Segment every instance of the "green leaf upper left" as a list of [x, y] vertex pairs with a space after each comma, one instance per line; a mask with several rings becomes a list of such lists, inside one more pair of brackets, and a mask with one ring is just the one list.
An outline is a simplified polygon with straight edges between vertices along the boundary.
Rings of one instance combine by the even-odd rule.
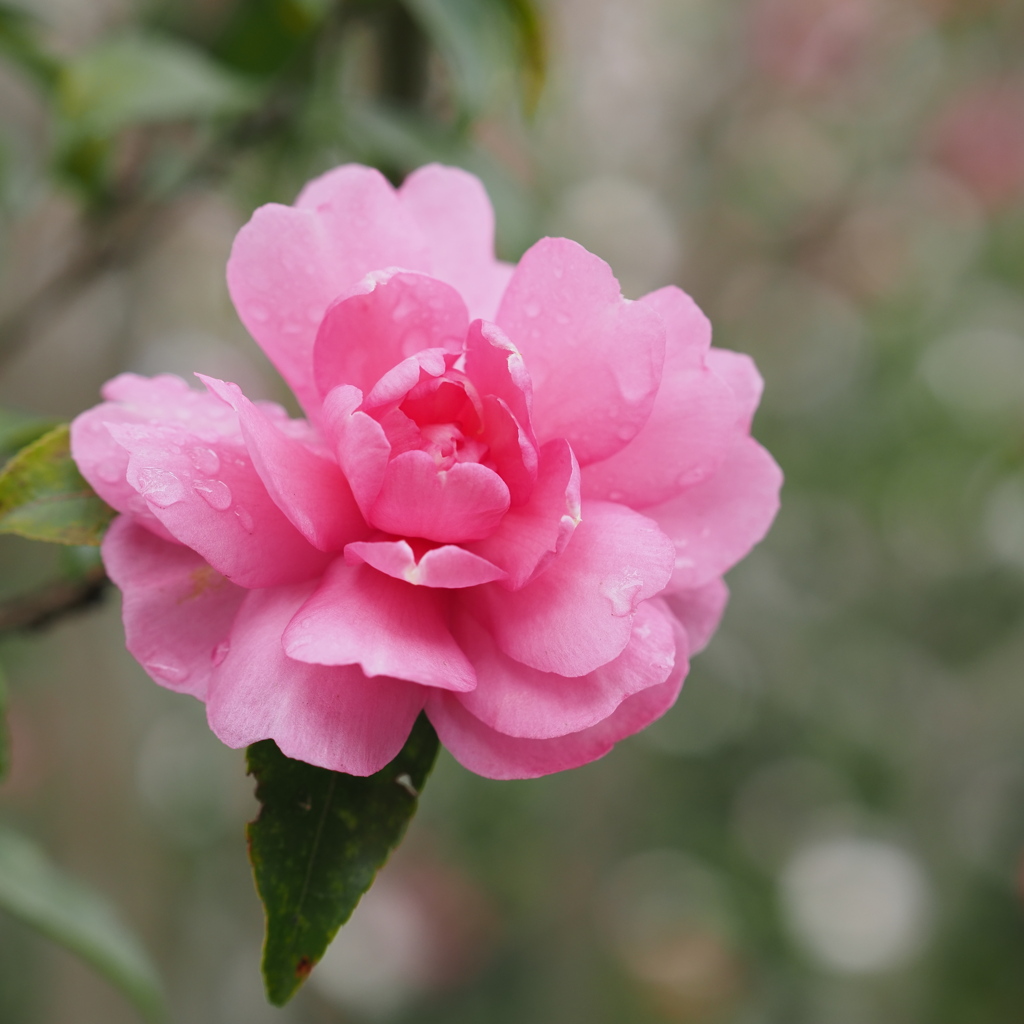
[[104, 899], [57, 869], [37, 846], [22, 835], [0, 826], [0, 907], [41, 933], [81, 957], [130, 999], [148, 1021], [158, 1022], [166, 1019], [160, 981], [140, 943], [124, 926]]
[[98, 545], [116, 513], [98, 497], [79, 472], [70, 455], [69, 425], [65, 424], [53, 429], [17, 453], [0, 471], [0, 533], [11, 533], [32, 539], [75, 545]]

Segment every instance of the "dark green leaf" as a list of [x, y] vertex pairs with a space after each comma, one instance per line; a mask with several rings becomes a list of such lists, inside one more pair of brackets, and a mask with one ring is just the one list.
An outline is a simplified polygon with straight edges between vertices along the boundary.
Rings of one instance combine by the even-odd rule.
[[126, 928], [103, 898], [58, 870], [35, 844], [17, 833], [0, 826], [0, 907], [30, 926], [84, 959], [134, 1003], [148, 1021], [162, 1021], [165, 1016], [160, 982], [140, 943]]
[[284, 1005], [304, 981], [404, 833], [417, 804], [417, 798], [439, 750], [437, 737], [425, 716], [421, 715], [400, 754], [380, 772], [365, 778], [330, 771], [285, 757], [270, 739], [248, 747], [248, 771], [257, 778], [256, 796], [263, 805], [259, 816], [247, 829], [250, 859], [267, 922], [262, 968], [268, 999], [275, 1005]]
[[58, 421], [28, 415], [0, 408], [0, 468], [19, 451], [58, 425]]
[[0, 533], [14, 533], [28, 538], [75, 545], [98, 545], [115, 512], [100, 499], [80, 474], [70, 455], [69, 428], [66, 423], [45, 434], [10, 459], [0, 474]]
[[129, 125], [231, 115], [244, 111], [254, 102], [255, 94], [246, 82], [210, 59], [200, 50], [176, 39], [152, 34], [132, 34], [106, 40], [66, 65], [57, 84], [61, 110], [65, 120], [65, 133], [74, 138], [108, 136]]

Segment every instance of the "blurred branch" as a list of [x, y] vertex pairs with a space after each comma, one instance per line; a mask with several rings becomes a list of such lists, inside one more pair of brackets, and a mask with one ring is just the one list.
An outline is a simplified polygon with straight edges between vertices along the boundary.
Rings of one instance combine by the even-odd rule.
[[50, 626], [63, 617], [86, 609], [98, 603], [110, 584], [102, 566], [97, 566], [79, 578], [72, 580], [64, 579], [56, 581], [27, 594], [0, 602], [0, 634], [11, 632], [42, 629]]

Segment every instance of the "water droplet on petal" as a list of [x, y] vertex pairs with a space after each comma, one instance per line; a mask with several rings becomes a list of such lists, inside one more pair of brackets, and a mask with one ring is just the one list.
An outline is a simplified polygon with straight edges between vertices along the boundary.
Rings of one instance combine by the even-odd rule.
[[609, 578], [602, 583], [600, 589], [601, 594], [611, 602], [613, 615], [617, 617], [623, 617], [630, 614], [634, 611], [636, 603], [643, 586], [643, 581], [638, 571], [634, 569], [630, 569], [615, 577]]
[[193, 484], [193, 489], [213, 508], [218, 511], [225, 511], [231, 506], [232, 498], [230, 488], [221, 480], [196, 480]]
[[615, 502], [621, 502], [624, 496], [623, 492], [615, 490], [608, 493], [608, 500]]
[[563, 312], [556, 313], [556, 321], [561, 325], [567, 325], [572, 321], [569, 315]]
[[265, 307], [258, 305], [253, 305], [249, 307], [249, 312], [252, 318], [258, 322], [266, 322], [269, 318], [269, 312]]
[[148, 467], [140, 470], [137, 476], [139, 492], [151, 503], [161, 508], [166, 508], [182, 500], [185, 495], [185, 488], [179, 479], [170, 471], [155, 467]]
[[526, 316], [532, 319], [540, 315], [541, 311], [541, 306], [535, 302], [529, 302], [524, 307], [524, 312]]
[[200, 447], [195, 447], [188, 450], [189, 457], [196, 470], [206, 475], [214, 475], [220, 468], [220, 459], [216, 452], [210, 448]]
[[110, 483], [115, 483], [125, 478], [125, 466], [120, 462], [111, 460], [103, 462], [98, 466], [96, 471], [99, 478], [105, 482]]
[[617, 435], [620, 440], [628, 442], [632, 440], [636, 435], [636, 431], [632, 427], [623, 426], [617, 431]]
[[247, 533], [252, 533], [254, 529], [254, 521], [252, 515], [244, 508], [240, 506], [235, 509], [235, 514], [238, 519], [241, 526]]
[[145, 663], [144, 667], [151, 676], [168, 683], [179, 684], [185, 681], [190, 676], [190, 670], [180, 663], [169, 659], [165, 659], [161, 661], [150, 661]]
[[211, 661], [214, 666], [218, 666], [224, 661], [228, 654], [231, 646], [229, 640], [224, 640], [217, 644], [211, 653]]

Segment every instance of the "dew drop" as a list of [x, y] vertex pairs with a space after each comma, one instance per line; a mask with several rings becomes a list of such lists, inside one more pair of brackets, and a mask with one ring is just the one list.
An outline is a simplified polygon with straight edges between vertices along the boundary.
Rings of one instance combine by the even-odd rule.
[[154, 467], [148, 467], [139, 471], [137, 478], [139, 491], [149, 502], [162, 508], [168, 507], [182, 500], [185, 495], [185, 488], [179, 479], [170, 471]]
[[196, 480], [193, 484], [193, 489], [213, 508], [218, 511], [225, 511], [231, 506], [232, 498], [230, 488], [221, 480]]
[[283, 333], [290, 335], [296, 335], [302, 332], [302, 327], [293, 321], [288, 321], [283, 324]]
[[615, 502], [621, 502], [624, 496], [623, 492], [616, 490], [609, 492], [608, 496], [609, 500]]
[[609, 600], [612, 606], [612, 614], [617, 617], [623, 617], [632, 613], [635, 607], [636, 601], [643, 586], [643, 581], [638, 571], [634, 570], [627, 570], [621, 575], [607, 579], [600, 585], [600, 593]]
[[529, 302], [524, 307], [524, 312], [526, 316], [532, 319], [538, 317], [541, 312], [541, 306], [535, 302]]
[[125, 478], [125, 468], [123, 464], [116, 461], [111, 460], [103, 462], [98, 466], [96, 471], [99, 478], [105, 482], [110, 483], [115, 483]]
[[212, 663], [215, 667], [220, 665], [224, 661], [228, 654], [230, 649], [230, 643], [227, 639], [217, 644], [211, 653], [211, 659]]
[[181, 663], [167, 659], [163, 661], [150, 661], [145, 663], [144, 669], [152, 676], [159, 680], [173, 684], [179, 684], [185, 681], [190, 675], [189, 669]]
[[195, 447], [188, 450], [188, 455], [196, 470], [207, 475], [214, 475], [220, 468], [220, 459], [216, 452], [210, 448], [200, 447]]
[[623, 441], [631, 441], [636, 435], [635, 429], [627, 426], [623, 426], [618, 429], [617, 434], [618, 438]]
[[252, 305], [249, 310], [250, 314], [254, 320], [262, 323], [267, 321], [269, 318], [269, 312], [265, 307], [258, 305]]
[[252, 533], [254, 529], [254, 523], [252, 515], [244, 508], [240, 506], [235, 509], [235, 514], [238, 519], [241, 526], [247, 533]]
[[563, 312], [556, 313], [556, 321], [561, 325], [567, 325], [572, 321], [569, 315]]

